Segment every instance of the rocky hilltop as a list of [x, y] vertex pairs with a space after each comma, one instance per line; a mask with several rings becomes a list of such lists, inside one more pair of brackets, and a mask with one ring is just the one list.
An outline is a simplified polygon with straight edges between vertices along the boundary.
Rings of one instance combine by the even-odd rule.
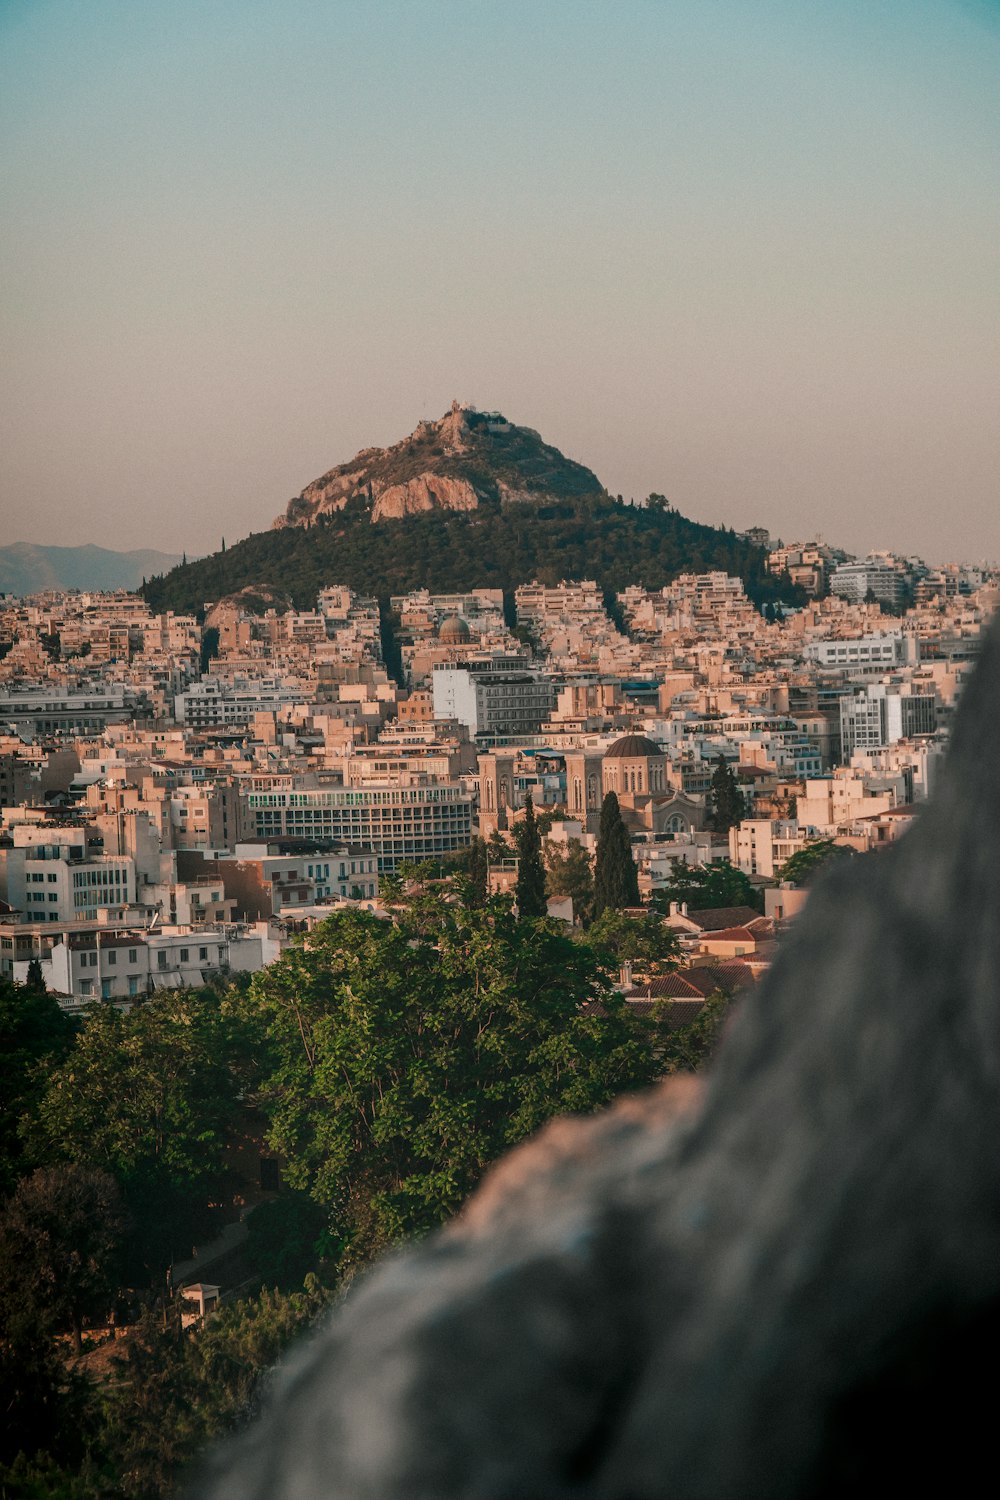
[[318, 518], [343, 510], [352, 500], [363, 505], [372, 523], [439, 510], [469, 512], [485, 504], [542, 503], [603, 495], [603, 487], [593, 473], [544, 442], [535, 430], [513, 424], [498, 412], [482, 412], [456, 402], [439, 421], [422, 421], [407, 438], [388, 448], [369, 448], [312, 482], [288, 504], [285, 514], [274, 521], [273, 528], [310, 525]]

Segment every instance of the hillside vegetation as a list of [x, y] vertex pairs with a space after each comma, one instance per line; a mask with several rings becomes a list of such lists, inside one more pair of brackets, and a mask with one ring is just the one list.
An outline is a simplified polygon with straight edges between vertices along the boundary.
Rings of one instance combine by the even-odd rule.
[[549, 502], [502, 507], [485, 503], [472, 512], [437, 510], [371, 524], [369, 508], [361, 498], [352, 499], [338, 512], [319, 516], [311, 523], [254, 534], [233, 547], [148, 580], [144, 593], [154, 609], [194, 610], [251, 584], [266, 584], [290, 593], [297, 608], [312, 607], [320, 587], [337, 582], [380, 598], [424, 586], [436, 592], [498, 586], [508, 591], [535, 579], [552, 584], [563, 578], [594, 578], [603, 589], [616, 591], [632, 583], [658, 589], [681, 573], [720, 569], [740, 577], [757, 603], [782, 596], [788, 601], [795, 591], [764, 572], [765, 552], [734, 532], [695, 523], [669, 508], [631, 506], [604, 494]]

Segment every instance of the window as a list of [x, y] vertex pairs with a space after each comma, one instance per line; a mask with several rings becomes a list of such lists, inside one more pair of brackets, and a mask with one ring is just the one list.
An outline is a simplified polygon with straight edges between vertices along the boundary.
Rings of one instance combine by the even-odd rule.
[[179, 954], [180, 963], [187, 963], [189, 960], [189, 948], [181, 948]]
[[208, 957], [208, 951], [207, 947], [199, 947], [199, 961], [206, 961]]
[[128, 977], [128, 992], [129, 996], [134, 996], [138, 994], [139, 982], [138, 977], [133, 975]]
[[88, 997], [93, 994], [93, 982], [88, 979], [80, 981], [80, 989], [81, 995]]
[[107, 951], [107, 960], [108, 964], [114, 966], [117, 962], [117, 954], [115, 950], [112, 949]]
[[137, 951], [134, 947], [128, 950], [128, 962], [134, 965], [137, 961]]

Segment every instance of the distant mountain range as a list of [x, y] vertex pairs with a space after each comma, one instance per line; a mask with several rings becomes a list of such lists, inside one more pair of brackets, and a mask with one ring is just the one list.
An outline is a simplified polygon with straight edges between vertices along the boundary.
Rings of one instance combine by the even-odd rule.
[[764, 550], [741, 534], [689, 521], [658, 495], [638, 507], [609, 495], [591, 471], [545, 443], [536, 431], [456, 403], [438, 422], [422, 422], [409, 437], [389, 448], [370, 448], [327, 472], [291, 500], [269, 530], [148, 582], [145, 593], [153, 607], [194, 610], [253, 585], [289, 594], [298, 608], [311, 608], [321, 587], [339, 582], [381, 599], [419, 587], [450, 592], [481, 586], [500, 587], [509, 592], [532, 579], [593, 578], [608, 592], [635, 582], [656, 589], [684, 571], [724, 570], [741, 577], [755, 600], [798, 597], [791, 585], [766, 574]]
[[90, 544], [80, 547], [43, 546], [26, 543], [17, 543], [0, 547], [0, 593], [23, 595], [54, 589], [109, 590], [120, 588], [134, 589], [140, 586], [144, 578], [170, 570], [182, 562], [181, 556], [151, 549], [117, 552]]

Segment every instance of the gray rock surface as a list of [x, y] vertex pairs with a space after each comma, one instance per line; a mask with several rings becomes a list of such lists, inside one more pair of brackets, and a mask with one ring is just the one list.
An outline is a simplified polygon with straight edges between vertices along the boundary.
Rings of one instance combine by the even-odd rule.
[[997, 1381], [977, 1373], [1000, 1323], [1000, 643], [995, 628], [963, 701], [941, 794], [894, 850], [832, 869], [812, 896], [766, 981], [743, 1005], [704, 1090], [684, 1079], [590, 1121], [556, 1123], [497, 1167], [455, 1226], [377, 1269], [294, 1360], [268, 1414], [221, 1457], [198, 1493], [213, 1500], [420, 1500], [584, 1497], [603, 1500], [897, 1493], [919, 1479], [954, 1491], [965, 1468], [990, 1453]]

